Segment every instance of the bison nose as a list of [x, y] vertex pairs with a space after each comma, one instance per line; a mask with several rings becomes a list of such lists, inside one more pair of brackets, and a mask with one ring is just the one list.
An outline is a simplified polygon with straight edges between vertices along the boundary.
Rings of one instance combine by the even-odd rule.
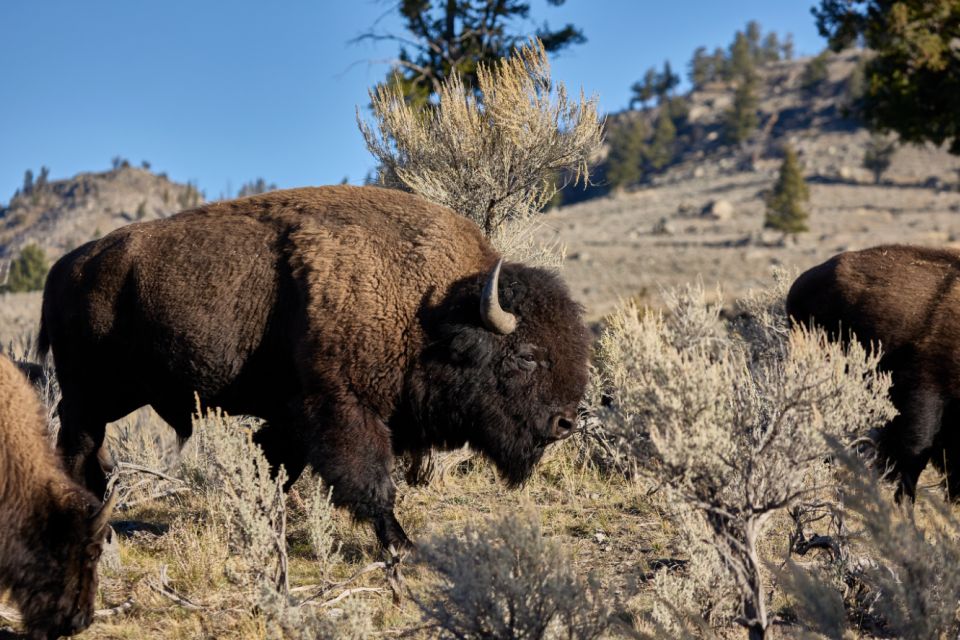
[[569, 414], [554, 414], [550, 420], [550, 436], [552, 440], [560, 440], [566, 438], [574, 432], [575, 426], [575, 422]]

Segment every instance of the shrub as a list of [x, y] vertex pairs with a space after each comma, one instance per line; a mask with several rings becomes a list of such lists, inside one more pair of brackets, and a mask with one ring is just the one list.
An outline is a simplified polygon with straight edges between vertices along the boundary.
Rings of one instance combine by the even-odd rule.
[[49, 267], [45, 252], [36, 243], [30, 243], [23, 247], [18, 257], [11, 262], [4, 290], [11, 292], [23, 292], [39, 290], [43, 289], [44, 284]]
[[601, 131], [595, 99], [570, 100], [564, 85], [552, 82], [545, 50], [537, 40], [495, 65], [481, 65], [478, 71], [479, 100], [457, 75], [440, 85], [438, 105], [418, 109], [405, 102], [398, 87], [380, 86], [371, 95], [374, 122], [372, 126], [356, 115], [368, 148], [381, 165], [381, 181], [396, 183], [436, 203], [442, 204], [473, 220], [497, 244], [509, 236], [498, 232], [508, 220], [523, 223], [549, 203], [556, 191], [555, 176], [571, 174], [573, 183], [589, 180], [589, 161], [601, 145]]
[[[960, 520], [947, 503], [938, 498], [919, 500], [913, 509], [924, 512], [921, 517], [908, 512], [894, 503], [876, 471], [867, 467], [863, 460], [849, 451], [839, 450], [834, 458], [846, 471], [845, 505], [861, 524], [859, 540], [870, 554], [851, 578], [865, 585], [873, 597], [870, 603], [870, 612], [891, 636], [914, 640], [957, 637], [960, 632], [960, 577], [954, 569], [960, 562]], [[835, 586], [795, 565], [784, 585], [799, 611], [818, 615], [810, 621], [835, 633], [848, 625], [846, 612], [836, 604], [841, 598]]]
[[879, 185], [883, 174], [889, 167], [896, 149], [896, 141], [882, 134], [874, 133], [869, 139], [865, 148], [863, 160], [863, 167], [867, 169], [873, 173], [875, 183]]
[[[895, 413], [886, 395], [891, 380], [875, 370], [880, 356], [868, 353], [854, 341], [847, 350], [821, 333], [797, 328], [786, 333], [781, 291], [755, 296], [740, 305], [741, 312], [734, 333], [727, 333], [719, 322], [717, 307], [706, 304], [701, 286], [667, 297], [667, 314], [643, 313], [628, 305], [615, 314], [601, 339], [599, 366], [616, 405], [622, 412], [618, 428], [639, 469], [664, 485], [669, 503], [677, 504], [689, 530], [705, 532], [687, 541], [709, 544], [722, 561], [706, 563], [726, 575], [716, 577], [717, 584], [730, 586], [733, 596], [718, 608], [717, 597], [724, 589], [693, 588], [688, 594], [710, 594], [711, 602], [689, 603], [700, 610], [735, 619], [754, 638], [765, 638], [771, 622], [757, 544], [772, 515], [835, 486], [835, 477], [823, 470], [823, 461], [833, 452], [832, 440], [846, 441], [886, 423]], [[694, 548], [686, 549], [691, 557], [704, 554]]]
[[420, 547], [420, 556], [438, 573], [438, 582], [429, 589], [426, 600], [416, 600], [427, 621], [439, 631], [440, 637], [466, 639], [483, 638], [516, 639], [565, 638], [571, 640], [597, 638], [608, 625], [608, 611], [599, 590], [599, 586], [592, 578], [580, 579], [555, 544], [542, 537], [537, 516], [529, 512], [518, 515], [508, 514], [479, 526], [467, 525], [462, 537], [451, 535], [434, 537]]
[[230, 419], [218, 409], [199, 414], [193, 420], [193, 435], [190, 441], [190, 450], [183, 460], [183, 475], [190, 487], [203, 497], [211, 518], [226, 530], [229, 549], [238, 557], [239, 569], [229, 569], [229, 577], [246, 590], [252, 598], [258, 595], [263, 585], [268, 585], [285, 597], [288, 593], [285, 495], [283, 491], [287, 473], [281, 468], [273, 478], [270, 467], [258, 446], [253, 443], [251, 429], [239, 421]]

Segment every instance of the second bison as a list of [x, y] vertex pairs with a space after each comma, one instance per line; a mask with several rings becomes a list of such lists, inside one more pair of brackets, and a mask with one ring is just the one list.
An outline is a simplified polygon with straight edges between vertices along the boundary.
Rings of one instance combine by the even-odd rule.
[[953, 499], [960, 498], [960, 252], [913, 246], [891, 245], [840, 254], [800, 275], [787, 296], [787, 313], [798, 322], [814, 322], [839, 338], [847, 339], [850, 331], [865, 345], [879, 345], [882, 349], [881, 369], [892, 373], [891, 399], [899, 413], [879, 435], [878, 447], [882, 460], [890, 464], [900, 481], [900, 492], [914, 498], [918, 477], [930, 461], [947, 474], [948, 492]]
[[310, 464], [333, 488], [333, 500], [373, 524], [383, 546], [403, 545], [408, 539], [393, 514], [395, 491], [390, 472], [395, 454], [470, 445], [491, 459], [508, 482], [515, 485], [527, 478], [548, 444], [572, 433], [587, 379], [589, 340], [579, 308], [555, 274], [517, 264], [500, 265], [500, 257], [474, 224], [447, 209], [398, 191], [344, 186], [287, 190], [210, 205], [165, 219], [127, 226], [72, 251], [53, 266], [44, 291], [40, 348], [51, 347], [62, 392], [59, 447], [72, 474], [96, 491], [104, 489], [104, 476], [97, 460], [106, 424], [148, 404], [185, 439], [190, 435], [195, 391], [203, 404], [267, 420], [255, 436], [272, 465], [284, 464], [292, 481]]

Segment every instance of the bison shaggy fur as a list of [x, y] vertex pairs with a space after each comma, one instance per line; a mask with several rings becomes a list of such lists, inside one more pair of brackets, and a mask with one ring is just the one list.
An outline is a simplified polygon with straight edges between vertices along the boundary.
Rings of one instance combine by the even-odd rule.
[[202, 403], [267, 421], [255, 436], [272, 465], [284, 464], [292, 482], [309, 464], [333, 487], [333, 502], [350, 507], [358, 518], [372, 522], [384, 546], [408, 542], [393, 513], [395, 489], [390, 475], [395, 454], [470, 445], [490, 458], [510, 484], [520, 484], [531, 472], [547, 444], [572, 432], [587, 379], [589, 340], [580, 309], [556, 274], [507, 262], [495, 277], [500, 258], [475, 224], [445, 208], [396, 190], [342, 186], [287, 190], [213, 204], [160, 220], [130, 225], [72, 251], [53, 266], [44, 291], [40, 348], [51, 346], [62, 391], [60, 447], [71, 473], [96, 491], [104, 487], [97, 458], [106, 423], [148, 404], [185, 439], [190, 435], [195, 391]]
[[960, 497], [960, 339], [960, 253], [950, 250], [893, 244], [840, 254], [802, 274], [790, 288], [786, 304], [788, 314], [797, 322], [817, 324], [838, 339], [848, 340], [851, 331], [862, 344], [878, 346], [883, 350], [879, 368], [892, 373], [891, 399], [899, 413], [879, 434], [878, 448], [882, 461], [890, 465], [901, 483], [898, 494], [914, 497], [919, 476], [929, 461], [946, 473], [948, 492], [954, 499]]
[[74, 634], [86, 628], [92, 622], [94, 600], [97, 589], [97, 565], [107, 527], [109, 512], [92, 494], [66, 474], [46, 438], [42, 413], [34, 390], [10, 360], [0, 355], [0, 588], [7, 590], [20, 610], [31, 638], [44, 639]]

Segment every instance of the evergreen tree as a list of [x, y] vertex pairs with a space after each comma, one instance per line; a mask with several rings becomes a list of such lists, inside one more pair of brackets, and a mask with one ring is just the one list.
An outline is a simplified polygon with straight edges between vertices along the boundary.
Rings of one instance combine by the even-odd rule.
[[775, 32], [771, 32], [766, 35], [761, 46], [761, 61], [765, 63], [770, 62], [775, 62], [780, 60], [781, 46], [778, 36]]
[[658, 98], [658, 104], [663, 104], [665, 100], [673, 90], [680, 82], [680, 77], [672, 71], [669, 61], [665, 61], [662, 73], [656, 79], [656, 94]]
[[24, 176], [22, 189], [22, 193], [28, 194], [32, 191], [34, 182], [32, 170], [28, 169], [25, 172]]
[[871, 136], [866, 146], [863, 161], [863, 167], [869, 170], [873, 173], [876, 185], [880, 183], [884, 172], [889, 168], [896, 149], [896, 142], [881, 134], [876, 133]]
[[745, 78], [752, 77], [755, 72], [754, 56], [751, 49], [751, 45], [746, 35], [742, 32], [738, 31], [730, 48], [730, 52], [729, 67], [727, 71], [728, 79], [738, 81]]
[[858, 42], [865, 44], [873, 53], [867, 65], [867, 80], [862, 113], [870, 129], [897, 132], [902, 141], [914, 143], [929, 141], [935, 144], [949, 143], [951, 153], [960, 154], [960, 65], [957, 58], [957, 43], [960, 39], [960, 4], [954, 0], [919, 1], [889, 0], [821, 0], [819, 7], [813, 10], [820, 34], [828, 38], [834, 52]]
[[647, 140], [649, 136], [649, 128], [644, 117], [635, 117], [623, 122], [607, 135], [607, 139], [610, 145], [609, 155], [607, 159], [606, 180], [612, 189], [620, 189], [640, 182], [643, 176], [643, 165], [647, 152]]
[[799, 162], [793, 149], [788, 146], [785, 150], [785, 156], [781, 166], [778, 179], [766, 202], [766, 212], [764, 227], [782, 232], [785, 237], [789, 235], [795, 238], [797, 234], [808, 230], [807, 221], [809, 215], [805, 206], [809, 201], [809, 189], [804, 180]]
[[640, 103], [642, 109], [646, 110], [647, 106], [647, 102], [657, 95], [658, 75], [656, 69], [652, 67], [646, 71], [642, 80], [634, 83], [631, 87], [633, 94], [630, 100], [629, 106], [632, 109], [636, 103]]
[[785, 38], [783, 44], [781, 45], [782, 51], [782, 56], [784, 60], [789, 61], [793, 60], [794, 54], [794, 44], [793, 37], [792, 33], [788, 33]]
[[700, 46], [694, 51], [693, 56], [689, 65], [689, 79], [694, 88], [699, 88], [713, 79], [712, 74], [712, 61], [707, 52], [706, 47]]
[[277, 185], [272, 183], [268, 183], [261, 177], [256, 178], [258, 179], [244, 183], [240, 188], [236, 197], [243, 197], [260, 194], [275, 190], [277, 189]]
[[49, 267], [44, 251], [36, 244], [31, 243], [23, 247], [18, 257], [11, 262], [6, 283], [3, 290], [11, 292], [22, 292], [38, 290], [42, 290]]
[[[476, 90], [478, 64], [482, 62], [489, 65], [508, 55], [532, 36], [539, 37], [547, 53], [554, 53], [572, 45], [586, 42], [582, 32], [571, 24], [552, 31], [546, 24], [539, 28], [532, 27], [529, 2], [522, 0], [472, 0], [467, 2], [452, 0], [399, 0], [397, 7], [408, 35], [402, 36], [374, 31], [366, 33], [359, 39], [392, 40], [400, 43], [400, 53], [385, 83], [398, 86], [409, 103], [420, 105], [428, 103], [443, 81], [458, 73], [467, 86]], [[556, 6], [564, 4], [565, 0], [549, 0], [548, 4]], [[529, 28], [523, 28], [519, 23], [526, 23]]]
[[727, 112], [724, 130], [724, 136], [727, 142], [733, 144], [739, 144], [746, 141], [756, 129], [759, 121], [757, 116], [758, 100], [756, 96], [755, 80], [752, 76], [740, 80], [735, 89], [732, 108]]
[[725, 50], [720, 47], [716, 47], [712, 56], [712, 73], [711, 80], [724, 79], [728, 79], [730, 74], [729, 65], [729, 61]]
[[34, 185], [34, 190], [41, 191], [47, 186], [49, 177], [49, 168], [45, 166], [42, 166], [39, 174]]
[[801, 80], [801, 87], [809, 94], [817, 94], [828, 77], [828, 67], [829, 51], [825, 50], [809, 61], [805, 67], [803, 73]]
[[747, 23], [745, 30], [745, 36], [748, 44], [748, 48], [751, 58], [756, 62], [760, 61], [760, 47], [762, 31], [758, 22], [752, 20]]
[[648, 163], [652, 169], [659, 170], [671, 163], [675, 157], [676, 129], [667, 103], [660, 108], [657, 118], [653, 138], [647, 154]]

